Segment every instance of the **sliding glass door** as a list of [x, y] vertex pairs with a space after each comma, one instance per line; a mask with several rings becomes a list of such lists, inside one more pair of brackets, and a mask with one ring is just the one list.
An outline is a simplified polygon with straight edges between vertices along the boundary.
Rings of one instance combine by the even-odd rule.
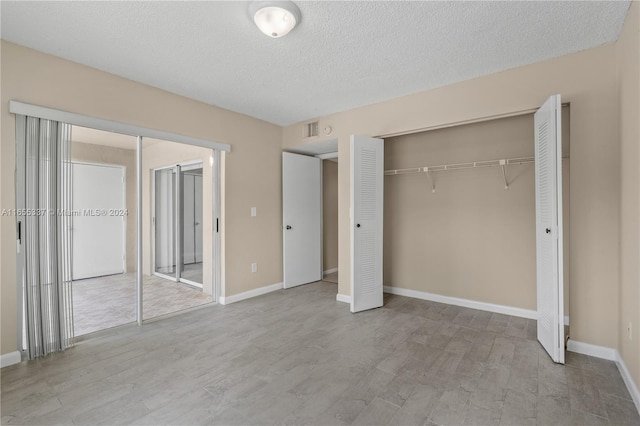
[[186, 283], [201, 288], [203, 284], [203, 175], [202, 162], [195, 162], [154, 170], [154, 212], [153, 216], [154, 234], [154, 274], [169, 279]]
[[[9, 112], [14, 115], [16, 127], [16, 203], [12, 206], [15, 216], [17, 301], [19, 308], [18, 347], [23, 358], [33, 358], [64, 349], [72, 344], [76, 336], [135, 321], [142, 326], [143, 320], [214, 302], [221, 285], [219, 232], [221, 153], [230, 151], [229, 145], [14, 101], [9, 101]], [[94, 242], [89, 238], [82, 244], [72, 238], [84, 216], [118, 221], [117, 234], [125, 227], [123, 244], [112, 243], [108, 247], [120, 247], [110, 263], [122, 262], [124, 273], [118, 268], [115, 275], [101, 276], [115, 272], [111, 269], [77, 277], [90, 279], [73, 279], [73, 272], [85, 264], [73, 254], [102, 256], [101, 252], [86, 247]], [[109, 174], [107, 181], [125, 185], [123, 198], [110, 194], [108, 207], [101, 204], [106, 201], [89, 190], [104, 192], [105, 178], [95, 182], [96, 176], [74, 170], [74, 163], [104, 167], [118, 166], [124, 169], [124, 175]], [[74, 202], [74, 175], [78, 184], [91, 180], [84, 203]], [[72, 141], [73, 133], [79, 136], [84, 131], [86, 136]], [[91, 258], [92, 266], [105, 266]], [[161, 167], [176, 161], [179, 166]]]

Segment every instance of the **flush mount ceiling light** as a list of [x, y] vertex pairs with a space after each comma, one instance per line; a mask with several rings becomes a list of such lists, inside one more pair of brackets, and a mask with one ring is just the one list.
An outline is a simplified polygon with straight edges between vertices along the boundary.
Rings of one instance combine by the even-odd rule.
[[251, 3], [249, 11], [257, 27], [266, 35], [273, 38], [279, 38], [285, 36], [300, 22], [301, 16], [299, 9], [292, 1], [259, 1]]

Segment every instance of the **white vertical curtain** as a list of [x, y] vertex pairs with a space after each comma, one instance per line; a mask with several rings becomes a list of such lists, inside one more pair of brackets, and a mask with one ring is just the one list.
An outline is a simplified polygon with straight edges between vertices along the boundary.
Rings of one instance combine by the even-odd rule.
[[18, 164], [18, 173], [25, 173], [16, 180], [24, 182], [24, 188], [17, 188], [18, 221], [22, 220], [21, 228], [22, 268], [21, 272], [23, 307], [23, 345], [30, 359], [66, 349], [73, 344], [73, 314], [71, 268], [71, 171], [70, 152], [71, 126], [60, 122], [24, 116], [17, 116], [17, 159], [25, 164]]

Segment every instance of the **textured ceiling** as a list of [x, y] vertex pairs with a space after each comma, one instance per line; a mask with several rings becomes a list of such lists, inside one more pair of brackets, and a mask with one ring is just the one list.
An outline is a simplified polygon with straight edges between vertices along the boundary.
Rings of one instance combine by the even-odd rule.
[[512, 2], [483, 1], [473, 2], [367, 2], [335, 2], [297, 1], [302, 14], [302, 23], [283, 39], [272, 39], [259, 32], [248, 15], [248, 2], [17, 2], [1, 1], [1, 38], [172, 92], [281, 125], [285, 125], [535, 62], [616, 41], [629, 7], [629, 1], [599, 2], [552, 1]]

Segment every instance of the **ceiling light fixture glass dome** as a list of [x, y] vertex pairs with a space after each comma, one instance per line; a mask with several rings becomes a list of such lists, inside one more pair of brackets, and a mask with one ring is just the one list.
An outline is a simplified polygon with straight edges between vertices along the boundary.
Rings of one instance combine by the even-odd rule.
[[301, 16], [299, 9], [292, 1], [259, 1], [251, 3], [250, 8], [250, 14], [258, 28], [266, 35], [273, 38], [280, 38], [287, 34], [300, 22]]

